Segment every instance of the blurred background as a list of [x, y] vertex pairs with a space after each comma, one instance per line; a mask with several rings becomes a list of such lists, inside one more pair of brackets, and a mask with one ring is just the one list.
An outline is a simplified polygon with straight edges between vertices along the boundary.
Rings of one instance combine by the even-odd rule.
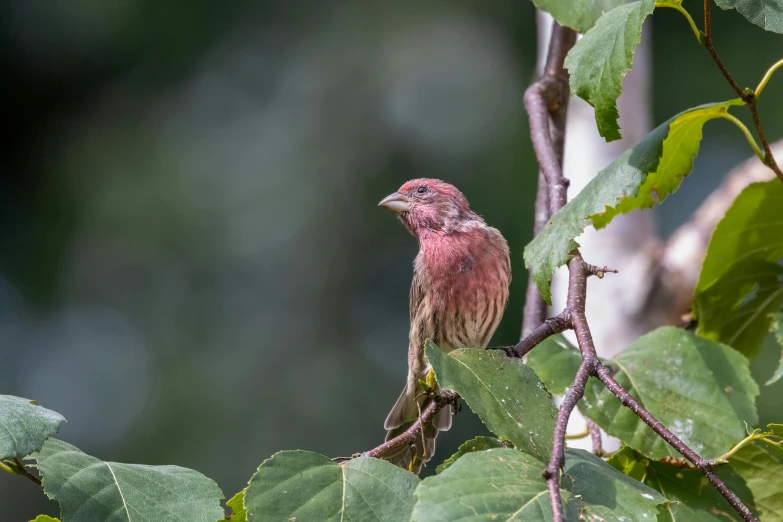
[[[535, 64], [535, 18], [531, 3], [515, 0], [355, 0], [216, 2], [203, 0], [69, 1], [6, 0], [0, 3], [3, 119], [7, 130], [0, 155], [0, 393], [35, 399], [67, 417], [59, 437], [104, 460], [189, 466], [218, 481], [227, 497], [242, 489], [257, 466], [277, 450], [301, 448], [335, 456], [366, 450], [383, 441], [382, 422], [403, 385], [406, 362], [409, 285], [417, 244], [389, 212], [376, 208], [377, 202], [411, 177], [439, 177], [459, 186], [489, 223], [501, 229], [511, 245], [515, 277], [509, 307], [493, 344], [512, 344], [518, 339], [526, 280], [521, 251], [530, 238], [536, 168], [521, 100]], [[662, 9], [652, 21], [652, 112], [656, 125], [689, 106], [732, 98], [732, 92], [679, 13]], [[738, 130], [723, 120], [709, 123], [694, 174], [657, 215], [661, 235], [671, 234], [731, 167], [752, 154]], [[741, 85], [754, 85], [783, 51], [783, 38], [753, 26], [735, 12], [714, 12], [714, 43]], [[30, 481], [0, 475], [0, 506], [10, 522], [58, 511]], [[783, 137], [783, 79], [775, 77], [759, 105], [770, 140]], [[440, 437], [437, 462], [484, 427], [465, 407], [452, 431]], [[783, 421], [782, 382], [763, 389], [759, 405], [762, 423]], [[779, 354], [769, 342], [753, 367], [757, 380], [766, 381]], [[697, 4], [687, 6], [698, 21], [702, 13]]]

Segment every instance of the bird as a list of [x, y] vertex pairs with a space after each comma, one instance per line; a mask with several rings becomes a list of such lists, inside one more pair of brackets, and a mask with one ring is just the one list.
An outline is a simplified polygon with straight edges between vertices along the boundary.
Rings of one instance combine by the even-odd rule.
[[[502, 234], [471, 209], [465, 196], [453, 185], [438, 179], [421, 178], [407, 181], [399, 189], [382, 200], [378, 205], [395, 213], [411, 234], [418, 240], [419, 250], [413, 264], [413, 277], [410, 290], [410, 320], [407, 380], [402, 392], [385, 420], [386, 440], [390, 440], [407, 430], [432, 399], [420, 382], [433, 382], [427, 378], [430, 370], [424, 354], [424, 343], [428, 338], [446, 353], [459, 348], [486, 348], [501, 319], [508, 299], [511, 274], [509, 247]], [[384, 458], [394, 464], [418, 474], [424, 464], [432, 458], [438, 433], [450, 429], [452, 422], [452, 408], [443, 408], [422, 431], [413, 444], [401, 446]]]

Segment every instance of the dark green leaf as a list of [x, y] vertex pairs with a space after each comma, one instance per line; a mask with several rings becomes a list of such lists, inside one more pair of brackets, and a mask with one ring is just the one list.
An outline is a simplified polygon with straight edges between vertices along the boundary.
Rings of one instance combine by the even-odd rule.
[[780, 210], [783, 203], [783, 184], [777, 179], [768, 182], [751, 184], [740, 194], [716, 228], [709, 245], [695, 293], [694, 313], [698, 318], [698, 333], [704, 337], [730, 345], [750, 358], [756, 355], [770, 327], [772, 313], [778, 312], [783, 304], [783, 267], [778, 264], [783, 257], [783, 214]]
[[752, 23], [769, 31], [779, 33], [783, 33], [783, 1], [779, 0], [716, 0], [716, 4], [723, 9], [735, 9]]
[[742, 104], [741, 100], [733, 100], [728, 102], [703, 106], [685, 111], [658, 127], [597, 175], [579, 194], [554, 216], [541, 232], [526, 246], [524, 254], [526, 266], [532, 270], [533, 279], [545, 300], [551, 304], [549, 283], [556, 268], [567, 263], [571, 251], [578, 246], [575, 239], [589, 225], [599, 228], [606, 226], [616, 215], [640, 208], [648, 208], [661, 202], [678, 188], [683, 178], [689, 174], [698, 151], [704, 124], [711, 119], [718, 118], [726, 114], [730, 106]]
[[[758, 420], [754, 402], [758, 392], [758, 386], [750, 375], [747, 359], [729, 347], [699, 337], [686, 331], [671, 327], [663, 327], [639, 338], [610, 362], [610, 367], [615, 368], [614, 378], [643, 406], [672, 432], [703, 457], [716, 459], [745, 437], [745, 426], [755, 424]], [[584, 398], [579, 407], [583, 414], [594, 421], [609, 434], [618, 438], [647, 456], [656, 460], [668, 456], [681, 456], [629, 409], [624, 407], [598, 380], [590, 379]]]
[[564, 469], [563, 486], [578, 498], [586, 505], [581, 514], [585, 520], [650, 521], [654, 519], [658, 506], [668, 501], [665, 497], [634, 479], [618, 471], [600, 458], [583, 450], [566, 449], [566, 464]]
[[249, 521], [273, 521], [288, 522], [292, 520], [307, 521], [311, 520], [328, 521], [350, 520], [357, 521], [371, 520], [386, 522], [409, 522], [413, 506], [413, 494], [419, 482], [418, 477], [385, 461], [366, 457], [352, 459], [340, 465], [333, 462], [327, 457], [307, 451], [283, 451], [264, 461], [251, 479], [245, 494], [244, 502]]
[[624, 3], [619, 0], [533, 0], [534, 5], [540, 9], [550, 14], [559, 24], [576, 30], [583, 33], [595, 25], [596, 21], [606, 12], [611, 10]]
[[[668, 499], [676, 502], [661, 507], [658, 522], [714, 522], [743, 521], [742, 517], [735, 511], [700, 471], [692, 469], [684, 469], [661, 463], [648, 461], [647, 473], [645, 484], [665, 494]], [[717, 473], [730, 489], [738, 495], [748, 507], [754, 510], [753, 497], [742, 479], [727, 466], [717, 468]]]
[[595, 108], [595, 115], [599, 134], [608, 141], [616, 140], [621, 138], [617, 121], [619, 116], [616, 101], [622, 90], [623, 77], [632, 68], [635, 49], [640, 42], [643, 21], [652, 13], [655, 6], [655, 0], [641, 0], [616, 7], [601, 17], [592, 29], [585, 34], [570, 51], [565, 62], [565, 67], [569, 70], [571, 90], [573, 94], [582, 98]]
[[783, 465], [780, 460], [761, 447], [753, 444], [740, 448], [729, 460], [730, 464], [739, 475], [744, 479], [752, 493], [761, 515], [761, 519], [765, 522], [783, 522]]
[[512, 441], [518, 448], [542, 460], [548, 460], [551, 450], [552, 438], [557, 410], [536, 374], [519, 359], [507, 358], [503, 352], [497, 350], [465, 349], [456, 350], [447, 355], [429, 340], [425, 347], [427, 357], [434, 370], [438, 383], [444, 388], [456, 391], [494, 434]]
[[480, 436], [465, 442], [458, 447], [458, 452], [451, 456], [436, 468], [436, 473], [440, 473], [455, 463], [457, 459], [468, 453], [483, 451], [489, 449], [508, 447], [512, 444], [509, 442], [500, 440], [496, 438]]
[[[772, 314], [770, 329], [774, 334], [779, 345], [783, 348], [783, 313]], [[766, 383], [766, 385], [770, 385], [778, 381], [783, 376], [783, 349], [781, 354], [781, 359], [777, 369], [771, 378]], [[783, 435], [779, 436], [783, 437]]]
[[6, 395], [0, 395], [0, 458], [22, 458], [36, 451], [40, 450], [46, 439], [56, 434], [61, 423], [65, 420], [63, 416], [51, 410], [46, 409], [27, 399]]
[[[544, 464], [531, 456], [513, 449], [492, 449], [485, 451], [466, 454], [441, 474], [425, 479], [416, 491], [417, 501], [412, 521], [430, 522], [459, 520], [550, 521], [551, 517], [546, 484], [541, 474]], [[597, 457], [583, 451], [569, 449], [566, 453], [565, 473], [562, 480], [564, 509], [568, 521], [581, 521], [580, 514], [588, 520], [647, 522], [654, 520], [656, 506], [666, 501], [663, 496], [617, 471]]]
[[[417, 501], [411, 518], [411, 522], [450, 522], [458, 520], [463, 522], [499, 520], [509, 522], [551, 522], [551, 512], [546, 484], [541, 473], [545, 466], [541, 461], [520, 451], [511, 449], [491, 449], [486, 451], [466, 454], [442, 473], [424, 479], [416, 490]], [[563, 496], [567, 522], [578, 522], [581, 504], [565, 490]]]
[[572, 384], [581, 362], [581, 356], [578, 350], [574, 347], [561, 335], [557, 334], [544, 341], [528, 354], [527, 365], [532, 368], [542, 381], [549, 392], [555, 395], [564, 395], [566, 391]]
[[244, 497], [247, 489], [244, 489], [238, 493], [227, 502], [227, 506], [231, 509], [232, 513], [229, 519], [233, 522], [247, 522], [247, 511], [244, 506]]
[[225, 517], [220, 502], [224, 496], [214, 482], [196, 471], [176, 466], [151, 466], [105, 462], [84, 453], [70, 444], [51, 438], [46, 441], [40, 452], [33, 454], [42, 477], [44, 491], [48, 497], [60, 503], [62, 522], [103, 522], [111, 520], [165, 520], [169, 522], [214, 522]]

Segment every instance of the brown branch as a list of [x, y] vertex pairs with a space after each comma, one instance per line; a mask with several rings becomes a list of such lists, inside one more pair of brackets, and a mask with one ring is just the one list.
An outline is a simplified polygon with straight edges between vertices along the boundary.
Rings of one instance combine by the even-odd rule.
[[[575, 43], [576, 35], [574, 31], [562, 27], [553, 21], [547, 58], [543, 70], [543, 77], [531, 86], [525, 96], [539, 111], [545, 106], [547, 115], [541, 120], [543, 128], [537, 130], [549, 140], [553, 154], [553, 159], [562, 169], [565, 133], [569, 97], [568, 73], [563, 66], [566, 55]], [[547, 311], [546, 304], [537, 289], [531, 275], [528, 280], [524, 310], [521, 340], [528, 336], [534, 328], [545, 320]], [[534, 235], [538, 235], [553, 213], [550, 194], [545, 172], [542, 167], [538, 175], [538, 184], [535, 207]], [[566, 182], [557, 196], [565, 202]]]
[[412, 442], [421, 434], [422, 426], [426, 426], [442, 408], [455, 404], [459, 396], [455, 392], [448, 390], [441, 390], [434, 398], [430, 404], [423, 410], [418, 418], [406, 431], [394, 438], [369, 451], [353, 455], [351, 458], [338, 458], [332, 460], [342, 461], [349, 460], [352, 458], [362, 456], [380, 458], [387, 455], [397, 448]]
[[508, 356], [514, 358], [522, 358], [531, 350], [550, 336], [560, 333], [571, 328], [571, 322], [567, 310], [560, 314], [546, 320], [515, 346], [511, 346], [491, 347], [486, 349], [497, 349], [505, 351]]
[[601, 430], [594, 422], [589, 419], [585, 419], [586, 425], [591, 438], [592, 448], [592, 453], [598, 456], [604, 456], [604, 452], [602, 444], [602, 439]]
[[0, 461], [0, 469], [7, 472], [11, 474], [22, 476], [27, 478], [39, 486], [41, 486], [41, 480], [37, 477], [29, 472], [20, 461], [15, 457], [12, 464], [10, 461], [6, 462]]
[[752, 89], [743, 90], [733, 78], [719, 57], [712, 43], [711, 24], [711, 0], [704, 0], [704, 44], [710, 54], [723, 75], [734, 90], [738, 95], [749, 107], [757, 134], [761, 142], [762, 148], [764, 151], [764, 162], [769, 168], [773, 170], [779, 179], [783, 182], [783, 172], [777, 164], [771, 150], [759, 118], [757, 107], [757, 101], [756, 96]]
[[[578, 251], [573, 251], [568, 265], [569, 277], [566, 309], [558, 317], [574, 329], [582, 360], [572, 385], [569, 389], [559, 409], [553, 436], [553, 447], [549, 462], [544, 474], [547, 483], [554, 522], [564, 522], [564, 517], [559, 482], [561, 470], [565, 463], [565, 440], [567, 423], [573, 410], [584, 395], [586, 383], [592, 375], [597, 377], [621, 402], [650, 426], [669, 444], [699, 468], [730, 504], [748, 522], [757, 521], [744, 504], [712, 471], [713, 462], [703, 459], [675, 436], [641, 406], [614, 380], [598, 358], [594, 343], [585, 314], [587, 278], [591, 275], [601, 276], [610, 269], [594, 267], [585, 262]], [[558, 158], [549, 130], [549, 109], [560, 94], [557, 82], [550, 81], [546, 76], [525, 90], [525, 107], [528, 112], [533, 146], [548, 189], [550, 214], [554, 214], [565, 205], [568, 182], [562, 172], [562, 162]], [[545, 322], [522, 342], [528, 350], [550, 335], [553, 328]], [[549, 59], [557, 63], [552, 57], [568, 46], [560, 45], [564, 30], [555, 24], [550, 42]], [[710, 50], [709, 27], [709, 3], [705, 7], [705, 24]], [[727, 70], [725, 75], [730, 79]]]

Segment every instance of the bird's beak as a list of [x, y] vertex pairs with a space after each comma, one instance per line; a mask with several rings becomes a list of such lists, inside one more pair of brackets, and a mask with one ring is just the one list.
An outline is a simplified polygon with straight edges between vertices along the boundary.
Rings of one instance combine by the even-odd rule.
[[409, 211], [410, 207], [410, 200], [404, 195], [398, 192], [391, 194], [382, 200], [379, 204], [380, 207], [384, 207], [397, 214]]

